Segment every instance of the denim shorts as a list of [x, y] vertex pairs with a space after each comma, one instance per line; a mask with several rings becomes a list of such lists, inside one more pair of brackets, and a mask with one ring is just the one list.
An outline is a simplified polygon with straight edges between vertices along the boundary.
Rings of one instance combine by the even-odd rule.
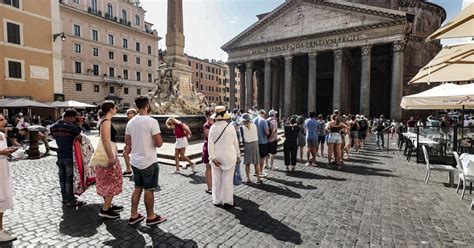
[[328, 135], [328, 139], [327, 143], [330, 144], [342, 144], [342, 137], [340, 133], [331, 133]]
[[146, 190], [153, 191], [154, 191], [157, 185], [158, 185], [159, 167], [158, 163], [153, 163], [153, 164], [146, 168], [141, 170], [133, 166], [132, 167], [135, 186], [137, 188], [142, 188]]

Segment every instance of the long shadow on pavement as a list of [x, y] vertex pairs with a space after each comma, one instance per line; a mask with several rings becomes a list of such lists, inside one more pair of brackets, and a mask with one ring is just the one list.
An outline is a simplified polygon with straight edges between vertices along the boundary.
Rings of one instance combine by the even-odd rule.
[[296, 231], [285, 225], [278, 220], [271, 217], [268, 213], [264, 211], [259, 209], [259, 205], [253, 201], [239, 197], [234, 195], [234, 201], [237, 206], [232, 209], [227, 209], [228, 212], [234, 214], [241, 224], [253, 230], [260, 232], [266, 233], [272, 235], [276, 239], [283, 242], [289, 242], [295, 244], [301, 244], [303, 241], [300, 233]]
[[198, 173], [192, 173], [187, 175], [185, 174], [178, 174], [184, 177], [186, 177], [191, 179], [193, 180], [189, 182], [192, 184], [204, 184], [205, 182], [205, 177], [197, 174]]
[[148, 234], [152, 239], [153, 247], [198, 247], [197, 243], [194, 240], [190, 239], [182, 239], [170, 233], [165, 232], [157, 227], [157, 226], [152, 227], [148, 227], [140, 226], [138, 229], [140, 232]]
[[396, 177], [398, 176], [388, 173], [389, 172], [393, 172], [390, 170], [377, 168], [361, 166], [357, 165], [347, 164], [341, 169], [337, 169], [333, 167], [319, 167], [321, 168], [329, 170], [339, 171], [345, 173], [349, 173], [368, 176], [373, 176], [392, 177]]
[[98, 215], [99, 210], [102, 205], [98, 204], [91, 204], [76, 208], [63, 207], [63, 219], [59, 225], [59, 230], [62, 234], [71, 236], [76, 237], [91, 237], [97, 234], [97, 228], [103, 223], [103, 219], [100, 217]]
[[287, 176], [291, 177], [309, 179], [330, 180], [339, 181], [346, 181], [346, 179], [344, 178], [338, 178], [330, 176], [324, 176], [308, 172], [304, 171], [296, 170], [297, 171], [287, 173]]
[[311, 185], [304, 185], [302, 181], [289, 181], [272, 177], [267, 177], [264, 179], [268, 180], [273, 181], [277, 183], [283, 184], [287, 186], [293, 187], [294, 188], [310, 190], [318, 188]]
[[145, 247], [146, 243], [144, 238], [138, 231], [137, 226], [129, 226], [127, 220], [123, 219], [119, 219], [115, 220], [105, 220], [104, 222], [106, 229], [115, 239], [111, 240], [104, 241], [103, 244], [107, 246], [118, 247], [118, 246], [125, 247]]
[[273, 193], [291, 198], [301, 198], [301, 195], [297, 193], [286, 187], [278, 187], [273, 185], [262, 183], [264, 184], [260, 184], [250, 183], [252, 184], [247, 184], [247, 186], [257, 189], [263, 190], [267, 192]]

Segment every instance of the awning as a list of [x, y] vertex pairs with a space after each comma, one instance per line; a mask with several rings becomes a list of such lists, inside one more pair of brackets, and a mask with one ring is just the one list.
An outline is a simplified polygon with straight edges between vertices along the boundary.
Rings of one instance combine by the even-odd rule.
[[53, 108], [53, 107], [46, 104], [27, 99], [23, 98], [18, 98], [20, 99], [1, 99], [0, 102], [0, 107], [5, 108]]
[[416, 83], [445, 82], [449, 82], [470, 81], [474, 80], [474, 43], [459, 45], [444, 48], [426, 65], [421, 69], [415, 77], [413, 77], [409, 84]]
[[438, 39], [455, 38], [470, 37], [474, 37], [474, 3], [467, 7], [458, 15], [442, 27], [429, 36], [425, 41], [429, 41]]
[[462, 109], [463, 107], [467, 109], [474, 109], [474, 84], [457, 85], [455, 84], [442, 84], [426, 91], [416, 94], [403, 97], [400, 106], [404, 109], [410, 110], [415, 109], [421, 110], [423, 109], [427, 110], [442, 109]]
[[47, 104], [49, 105], [56, 108], [74, 108], [81, 109], [90, 108], [94, 108], [98, 106], [86, 103], [73, 100], [68, 100], [66, 101], [55, 101]]

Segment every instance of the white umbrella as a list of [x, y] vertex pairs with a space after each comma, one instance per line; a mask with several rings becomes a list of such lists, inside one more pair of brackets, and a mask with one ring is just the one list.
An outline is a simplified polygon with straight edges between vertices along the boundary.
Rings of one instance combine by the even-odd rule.
[[457, 85], [455, 84], [442, 84], [426, 91], [417, 94], [405, 96], [402, 99], [400, 106], [404, 109], [411, 110], [416, 109], [420, 110], [449, 109], [474, 109], [474, 84]]
[[20, 98], [16, 99], [4, 99], [0, 100], [0, 107], [5, 108], [52, 108], [52, 107], [46, 104], [27, 99], [23, 98]]
[[455, 17], [445, 25], [437, 30], [426, 39], [428, 41], [439, 39], [453, 38], [470, 37], [474, 37], [474, 2], [464, 9], [460, 14]]
[[53, 107], [58, 108], [76, 108], [81, 109], [90, 108], [94, 108], [98, 106], [86, 103], [73, 100], [68, 100], [66, 101], [56, 101], [49, 103], [48, 104]]

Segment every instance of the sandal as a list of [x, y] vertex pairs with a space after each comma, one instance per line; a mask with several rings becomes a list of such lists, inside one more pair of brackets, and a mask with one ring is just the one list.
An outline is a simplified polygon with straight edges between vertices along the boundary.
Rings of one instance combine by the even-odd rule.
[[263, 184], [263, 180], [259, 180], [255, 183], [259, 184]]
[[207, 189], [206, 188], [205, 193], [210, 194], [212, 194], [212, 190], [211, 189]]
[[246, 183], [248, 185], [250, 185], [252, 183], [251, 180], [247, 180]]

